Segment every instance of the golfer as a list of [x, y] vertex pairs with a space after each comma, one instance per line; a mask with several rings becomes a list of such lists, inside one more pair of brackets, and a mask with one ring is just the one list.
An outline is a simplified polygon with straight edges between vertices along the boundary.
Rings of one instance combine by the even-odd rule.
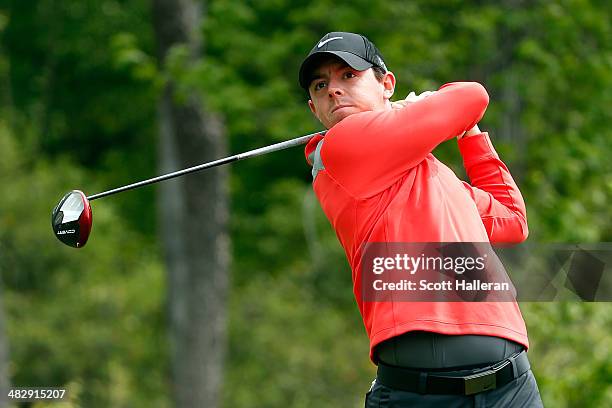
[[[376, 242], [465, 242], [520, 243], [528, 236], [525, 205], [522, 196], [509, 171], [496, 152], [487, 133], [477, 127], [488, 105], [488, 93], [479, 83], [457, 82], [444, 85], [438, 90], [417, 96], [411, 93], [406, 100], [391, 102], [396, 80], [376, 46], [361, 34], [332, 31], [319, 40], [302, 63], [299, 73], [300, 86], [309, 92], [309, 109], [328, 130], [309, 141], [305, 153], [312, 170], [314, 190], [344, 249], [352, 270], [355, 297], [370, 341], [370, 358], [378, 367], [377, 376], [366, 396], [365, 407], [542, 407], [539, 391], [527, 358], [528, 340], [525, 324], [516, 302], [436, 302], [364, 301], [362, 294], [361, 267], [364, 244]], [[431, 153], [436, 145], [455, 137], [470, 183], [462, 181]]]

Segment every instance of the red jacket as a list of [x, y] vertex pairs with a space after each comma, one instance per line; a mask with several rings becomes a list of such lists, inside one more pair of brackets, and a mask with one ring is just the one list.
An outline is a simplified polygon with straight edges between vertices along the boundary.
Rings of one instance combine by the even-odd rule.
[[430, 153], [437, 145], [470, 129], [480, 121], [488, 104], [488, 94], [479, 83], [449, 83], [429, 97], [400, 109], [363, 112], [349, 116], [334, 126], [324, 136], [315, 136], [306, 147], [306, 156], [313, 169], [313, 188], [344, 249], [352, 270], [354, 294], [370, 340], [370, 359], [377, 344], [392, 337], [414, 330], [431, 331], [449, 335], [472, 334], [497, 336], [515, 341], [529, 347], [525, 324], [517, 302], [364, 302], [361, 296], [361, 260], [364, 244], [370, 242], [467, 242], [518, 243], [524, 241], [528, 234], [524, 201], [506, 166], [499, 158], [486, 133], [459, 139], [458, 144], [471, 185], [462, 181], [446, 166]]

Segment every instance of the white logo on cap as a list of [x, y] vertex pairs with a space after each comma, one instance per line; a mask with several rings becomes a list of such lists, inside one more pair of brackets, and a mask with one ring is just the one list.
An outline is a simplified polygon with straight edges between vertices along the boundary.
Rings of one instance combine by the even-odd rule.
[[334, 40], [339, 39], [343, 39], [343, 37], [331, 37], [333, 38], [329, 38], [323, 41], [320, 41], [318, 45], [318, 48], [320, 48], [327, 43]]

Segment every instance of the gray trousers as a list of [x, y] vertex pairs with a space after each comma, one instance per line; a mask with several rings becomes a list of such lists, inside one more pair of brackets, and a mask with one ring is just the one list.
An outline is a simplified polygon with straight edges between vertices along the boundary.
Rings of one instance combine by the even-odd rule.
[[533, 372], [529, 370], [511, 382], [499, 388], [468, 396], [460, 395], [442, 395], [422, 394], [392, 389], [381, 384], [375, 380], [370, 390], [366, 395], [365, 408], [406, 408], [410, 407], [435, 408], [441, 407], [450, 408], [471, 408], [534, 407], [543, 407], [536, 381]]

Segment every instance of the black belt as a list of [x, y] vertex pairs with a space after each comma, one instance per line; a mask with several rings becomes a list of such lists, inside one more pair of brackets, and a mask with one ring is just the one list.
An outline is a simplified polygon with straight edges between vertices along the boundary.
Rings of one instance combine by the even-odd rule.
[[468, 375], [459, 376], [454, 372], [436, 372], [418, 371], [406, 368], [391, 366], [379, 363], [377, 374], [377, 381], [388, 387], [400, 390], [425, 394], [452, 394], [469, 395], [498, 388], [514, 380], [529, 370], [530, 366], [526, 351], [523, 350], [502, 361], [491, 366], [473, 370], [474, 372]]

